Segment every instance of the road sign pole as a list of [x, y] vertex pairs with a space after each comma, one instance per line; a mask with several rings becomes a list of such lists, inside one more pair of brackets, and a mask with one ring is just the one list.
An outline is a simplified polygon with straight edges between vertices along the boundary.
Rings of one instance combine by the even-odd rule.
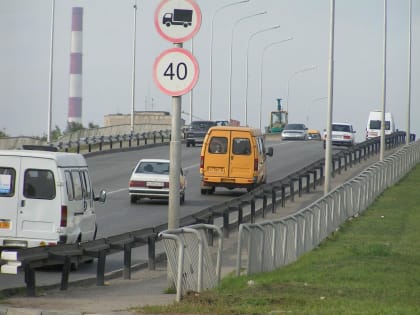
[[[181, 144], [180, 140], [181, 128], [181, 112], [182, 96], [172, 96], [172, 118], [171, 131], [170, 154], [170, 159], [172, 167], [170, 169], [170, 186], [168, 217], [168, 229], [175, 229], [179, 227], [180, 199], [180, 180], [181, 158]], [[174, 47], [182, 48], [182, 43], [178, 44], [174, 44]]]

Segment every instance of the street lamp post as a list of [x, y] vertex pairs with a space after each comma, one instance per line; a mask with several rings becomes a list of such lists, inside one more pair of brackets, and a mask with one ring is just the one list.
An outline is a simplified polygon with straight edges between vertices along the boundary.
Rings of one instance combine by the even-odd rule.
[[411, 56], [412, 50], [412, 0], [409, 0], [409, 24], [408, 45], [408, 96], [407, 117], [407, 125], [406, 142], [407, 146], [410, 142], [410, 127], [411, 95], [411, 64], [412, 60]]
[[229, 122], [232, 118], [232, 69], [233, 41], [233, 37], [235, 28], [238, 24], [240, 22], [246, 19], [267, 13], [267, 11], [261, 11], [263, 12], [258, 12], [251, 15], [246, 16], [239, 19], [235, 22], [232, 28], [231, 34], [230, 51], [230, 62], [229, 81]]
[[299, 70], [295, 72], [289, 77], [287, 87], [287, 98], [286, 109], [288, 112], [289, 104], [290, 86], [290, 81], [298, 74], [312, 70], [316, 69], [316, 65]]
[[293, 37], [289, 37], [289, 38], [279, 41], [274, 42], [269, 44], [265, 46], [262, 53], [260, 71], [260, 101], [259, 120], [259, 128], [261, 131], [262, 123], [262, 89], [263, 83], [262, 85], [263, 77], [263, 63], [265, 54], [268, 49], [269, 48], [275, 45], [276, 45], [289, 41], [293, 39]]
[[335, 46], [334, 42], [335, 36], [335, 0], [330, 0], [330, 30], [329, 53], [328, 83], [328, 101], [327, 112], [326, 131], [325, 148], [325, 152], [324, 191], [324, 195], [326, 195], [330, 192], [331, 188], [332, 166], [332, 130], [333, 108], [334, 69], [334, 50]]
[[248, 74], [249, 62], [248, 64], [249, 57], [249, 53], [250, 43], [253, 37], [257, 35], [258, 34], [271, 30], [275, 29], [280, 28], [280, 25], [274, 25], [274, 26], [257, 31], [251, 34], [249, 38], [248, 39], [247, 45], [246, 62], [246, 80], [245, 99], [245, 126], [248, 126], [248, 89], [249, 81]]
[[384, 16], [383, 25], [384, 29], [383, 46], [383, 71], [382, 101], [381, 125], [380, 135], [380, 161], [384, 161], [385, 147], [385, 123], [386, 101], [386, 86], [387, 78], [386, 74], [387, 62], [387, 0], [384, 0]]
[[211, 22], [211, 28], [210, 49], [210, 66], [209, 73], [210, 71], [209, 90], [209, 117], [208, 115], [209, 120], [212, 120], [212, 91], [213, 87], [212, 82], [213, 54], [213, 41], [214, 21], [215, 17], [218, 12], [225, 8], [235, 5], [245, 3], [251, 1], [249, 0], [241, 0], [243, 1], [239, 1], [227, 4], [220, 7], [214, 12]]
[[52, 0], [51, 15], [51, 24], [50, 45], [50, 65], [49, 86], [49, 96], [48, 115], [48, 119], [47, 142], [49, 143], [51, 142], [52, 124], [52, 96], [53, 74], [53, 51], [54, 41], [53, 43], [54, 37], [54, 26], [55, 4], [55, 0]]
[[131, 122], [131, 135], [134, 135], [134, 127], [135, 107], [135, 75], [136, 55], [136, 30], [137, 10], [137, 2], [136, 0], [133, 6], [134, 12], [134, 17], [133, 15], [134, 20], [133, 31], [133, 46], [132, 67], [132, 91]]

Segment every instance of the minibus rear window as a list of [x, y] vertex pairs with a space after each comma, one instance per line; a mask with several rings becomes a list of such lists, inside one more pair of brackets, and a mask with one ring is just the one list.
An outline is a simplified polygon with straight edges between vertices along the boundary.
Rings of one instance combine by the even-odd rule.
[[49, 170], [33, 169], [29, 169], [25, 171], [24, 182], [24, 189], [23, 193], [26, 198], [33, 199], [44, 199], [51, 200], [55, 198], [56, 194], [55, 185], [55, 181], [53, 173]]
[[247, 138], [234, 138], [233, 141], [232, 149], [232, 153], [236, 155], [250, 155], [251, 153], [251, 149], [250, 140]]

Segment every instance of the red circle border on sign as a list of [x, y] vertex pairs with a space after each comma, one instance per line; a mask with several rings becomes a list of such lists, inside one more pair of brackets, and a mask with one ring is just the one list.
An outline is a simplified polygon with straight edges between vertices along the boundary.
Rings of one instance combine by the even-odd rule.
[[190, 3], [194, 9], [194, 11], [197, 15], [197, 24], [190, 34], [181, 38], [175, 38], [167, 35], [163, 32], [159, 26], [160, 21], [158, 17], [161, 7], [171, 0], [162, 0], [160, 4], [158, 6], [155, 12], [154, 24], [156, 29], [163, 38], [173, 43], [182, 43], [191, 39], [198, 31], [201, 25], [202, 18], [201, 11], [199, 7], [195, 1], [191, 0], [184, 0]]
[[[156, 59], [153, 66], [153, 78], [156, 84], [162, 92], [168, 95], [173, 96], [180, 96], [190, 92], [195, 85], [198, 79], [199, 73], [199, 68], [198, 63], [195, 57], [188, 50], [181, 48], [176, 47], [174, 48], [168, 49], [161, 53]], [[159, 61], [165, 56], [174, 52], [180, 53], [187, 56], [191, 60], [194, 65], [195, 70], [194, 76], [191, 82], [187, 87], [180, 91], [172, 91], [166, 88], [161, 84], [157, 78], [156, 73], [157, 66]]]

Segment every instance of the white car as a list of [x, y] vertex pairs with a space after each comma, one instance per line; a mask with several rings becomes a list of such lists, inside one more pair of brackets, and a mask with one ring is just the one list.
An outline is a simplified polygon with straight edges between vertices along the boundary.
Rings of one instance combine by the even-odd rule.
[[284, 128], [281, 135], [282, 135], [282, 140], [307, 140], [308, 136], [308, 129], [305, 124], [297, 123], [290, 123], [292, 124], [287, 124]]
[[[170, 161], [166, 159], [143, 159], [138, 162], [131, 175], [129, 182], [129, 194], [131, 203], [135, 203], [142, 198], [157, 199], [169, 199], [169, 177]], [[180, 179], [180, 203], [183, 204], [185, 200], [186, 179], [183, 171], [181, 168]]]
[[[332, 140], [332, 145], [341, 146], [348, 146], [350, 147], [354, 145], [355, 141], [355, 135], [356, 131], [354, 131], [352, 124], [348, 123], [333, 123], [332, 126], [332, 137], [331, 142]], [[324, 132], [324, 147], [325, 149], [326, 137], [326, 132]]]

